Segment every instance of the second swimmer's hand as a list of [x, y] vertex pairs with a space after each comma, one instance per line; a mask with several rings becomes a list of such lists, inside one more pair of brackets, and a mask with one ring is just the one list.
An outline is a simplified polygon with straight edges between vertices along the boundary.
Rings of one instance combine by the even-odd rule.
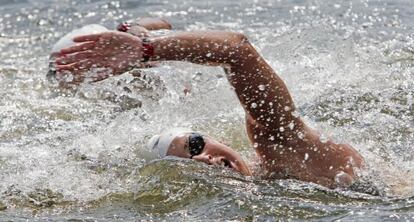
[[137, 37], [121, 32], [103, 32], [105, 33], [94, 34], [75, 37], [73, 41], [78, 44], [61, 50], [56, 59], [56, 63], [57, 79], [69, 83], [79, 84], [85, 80], [90, 82], [103, 80], [113, 75], [118, 75], [128, 71], [131, 67], [139, 65], [142, 57], [142, 41]]

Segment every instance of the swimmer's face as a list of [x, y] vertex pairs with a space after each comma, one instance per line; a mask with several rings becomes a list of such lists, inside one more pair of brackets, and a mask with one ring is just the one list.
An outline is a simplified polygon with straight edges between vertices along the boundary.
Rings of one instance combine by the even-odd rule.
[[191, 133], [176, 137], [172, 142], [167, 153], [167, 155], [175, 156], [185, 158], [191, 158], [198, 161], [203, 162], [209, 165], [218, 165], [230, 168], [243, 174], [244, 175], [252, 175], [250, 170], [239, 154], [226, 145], [206, 136], [202, 136], [203, 146], [194, 156], [195, 152], [191, 149], [194, 147], [192, 143], [197, 142], [196, 139], [200, 140], [200, 138], [195, 138]]

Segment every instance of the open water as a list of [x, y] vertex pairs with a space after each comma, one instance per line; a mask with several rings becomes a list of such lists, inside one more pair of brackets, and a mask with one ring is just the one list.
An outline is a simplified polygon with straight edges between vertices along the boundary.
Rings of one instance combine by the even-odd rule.
[[[410, 0], [241, 0], [237, 1], [159, 0], [112, 1], [100, 0], [0, 0], [0, 221], [134, 221], [138, 220], [193, 221], [201, 220], [212, 221], [232, 220], [239, 221], [309, 220], [322, 221], [414, 221], [414, 2]], [[228, 142], [249, 160], [254, 158], [254, 153], [247, 140], [244, 125], [244, 114], [221, 69], [178, 63], [166, 63], [159, 67], [143, 71], [141, 77], [135, 78], [128, 74], [93, 84], [84, 84], [75, 91], [64, 91], [46, 80], [49, 53], [53, 44], [66, 33], [87, 24], [96, 23], [112, 28], [122, 21], [140, 16], [163, 17], [172, 23], [176, 30], [216, 29], [243, 32], [285, 81], [294, 98], [300, 114], [308, 124], [324, 133], [324, 137], [351, 144], [364, 155], [369, 165], [365, 176], [381, 190], [381, 196], [343, 190], [330, 190], [316, 185], [290, 180], [266, 180], [256, 177], [245, 177], [221, 168], [211, 167], [193, 161], [170, 158], [151, 162], [145, 161], [145, 140], [165, 127], [185, 126], [200, 130]], [[191, 94], [185, 95], [185, 88], [191, 88]]]

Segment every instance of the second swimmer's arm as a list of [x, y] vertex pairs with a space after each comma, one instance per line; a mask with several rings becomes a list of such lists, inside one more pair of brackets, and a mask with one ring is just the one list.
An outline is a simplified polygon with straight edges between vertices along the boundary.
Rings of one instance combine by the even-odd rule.
[[137, 24], [151, 31], [152, 30], [168, 29], [170, 30], [172, 29], [172, 25], [164, 19], [156, 18], [144, 17], [146, 18], [142, 18], [136, 21]]

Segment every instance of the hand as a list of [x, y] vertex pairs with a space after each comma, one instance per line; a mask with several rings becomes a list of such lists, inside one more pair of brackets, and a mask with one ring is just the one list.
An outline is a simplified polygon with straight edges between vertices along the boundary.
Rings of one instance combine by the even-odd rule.
[[137, 25], [133, 26], [131, 26], [127, 31], [126, 33], [128, 33], [138, 37], [141, 38], [149, 37], [150, 35], [149, 31], [144, 27]]
[[145, 17], [143, 18], [137, 19], [125, 22], [118, 25], [117, 30], [122, 32], [126, 32], [139, 37], [141, 38], [143, 37], [147, 37], [150, 35], [149, 30], [154, 30], [167, 29], [171, 30], [172, 28], [171, 24], [164, 20], [159, 18], [153, 18]]
[[139, 38], [126, 33], [118, 32], [103, 32], [105, 33], [94, 34], [75, 37], [73, 40], [77, 45], [62, 49], [56, 59], [57, 80], [66, 80], [66, 82], [78, 84], [82, 82], [87, 78], [91, 82], [103, 80], [113, 75], [118, 75], [129, 70], [131, 66], [140, 65], [140, 61], [142, 57], [142, 42]]
[[134, 23], [138, 24], [148, 30], [153, 30], [168, 29], [172, 29], [172, 28], [171, 24], [164, 20], [159, 18], [155, 18], [145, 17], [135, 21]]

